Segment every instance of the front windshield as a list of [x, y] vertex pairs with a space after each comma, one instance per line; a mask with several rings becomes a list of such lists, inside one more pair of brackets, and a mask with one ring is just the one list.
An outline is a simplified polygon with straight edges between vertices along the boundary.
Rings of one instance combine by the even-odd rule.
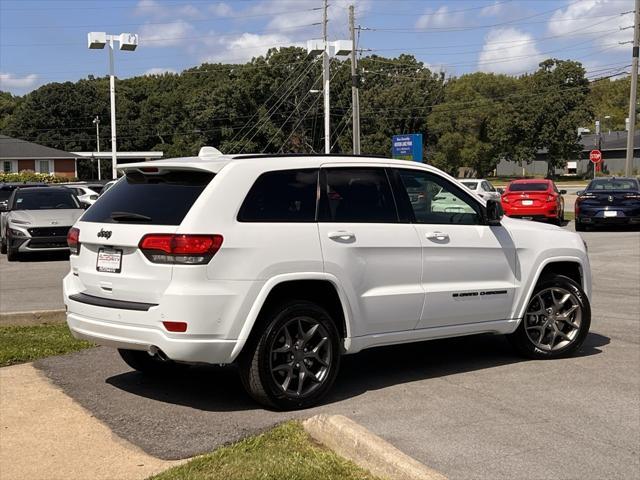
[[604, 190], [608, 191], [613, 190], [625, 190], [638, 191], [638, 184], [635, 180], [631, 179], [597, 179], [592, 181], [587, 188], [587, 190], [592, 191], [600, 191]]
[[67, 191], [43, 188], [36, 191], [18, 191], [15, 196], [12, 210], [36, 210], [59, 209], [79, 209], [80, 205], [72, 193]]

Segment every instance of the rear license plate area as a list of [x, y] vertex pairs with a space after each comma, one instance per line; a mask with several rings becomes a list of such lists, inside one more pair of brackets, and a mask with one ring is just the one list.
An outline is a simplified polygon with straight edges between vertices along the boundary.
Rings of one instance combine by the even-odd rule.
[[530, 206], [533, 205], [533, 200], [522, 200], [522, 205], [526, 206]]
[[99, 272], [114, 273], [120, 273], [122, 264], [122, 255], [123, 251], [118, 249], [104, 248], [100, 248], [98, 251], [96, 266], [96, 270]]
[[611, 217], [617, 217], [617, 211], [604, 211], [604, 217], [610, 218]]

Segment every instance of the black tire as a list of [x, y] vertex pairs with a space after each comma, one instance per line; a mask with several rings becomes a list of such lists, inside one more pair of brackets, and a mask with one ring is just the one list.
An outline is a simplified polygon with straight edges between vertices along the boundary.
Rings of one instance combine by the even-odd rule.
[[[340, 360], [340, 336], [334, 322], [326, 310], [316, 304], [306, 301], [291, 301], [277, 307], [264, 317], [264, 328], [256, 333], [248, 342], [238, 362], [242, 382], [246, 390], [253, 399], [268, 407], [284, 410], [290, 410], [306, 408], [317, 404], [333, 385], [339, 368]], [[320, 343], [316, 356], [312, 357], [313, 353], [306, 350]], [[314, 328], [314, 332], [304, 343], [300, 341]], [[312, 380], [309, 372], [321, 381]], [[289, 335], [287, 343], [285, 329]], [[302, 327], [297, 326], [301, 321]]]
[[587, 230], [586, 226], [583, 224], [576, 218], [575, 223], [575, 231], [579, 232], [583, 232]]
[[7, 245], [4, 239], [3, 239], [1, 240], [0, 241], [0, 253], [3, 254], [7, 254]]
[[[567, 277], [553, 274], [540, 279], [529, 301], [525, 315], [517, 329], [514, 333], [507, 336], [510, 342], [519, 353], [526, 357], [534, 359], [550, 359], [568, 357], [581, 347], [589, 331], [591, 319], [591, 313], [589, 300], [579, 284]], [[569, 298], [562, 304], [558, 311], [551, 314], [566, 312], [576, 306], [575, 313], [569, 315], [568, 320], [560, 320], [555, 325], [547, 326], [548, 313], [550, 309], [544, 309], [545, 305], [542, 299], [552, 288], [556, 295], [568, 294]], [[546, 312], [538, 315], [533, 314], [527, 315], [535, 307]], [[539, 346], [546, 338], [550, 339], [549, 344], [543, 348]], [[567, 309], [565, 303], [571, 300], [572, 306]], [[538, 345], [532, 337], [538, 337]], [[554, 342], [559, 337], [562, 341], [557, 341], [554, 348]], [[560, 337], [559, 330], [566, 337]], [[527, 332], [538, 332], [539, 336], [535, 333], [530, 334]]]
[[19, 258], [19, 254], [17, 248], [7, 247], [7, 260], [10, 262], [17, 261]]
[[118, 352], [125, 363], [130, 367], [135, 370], [148, 375], [165, 375], [169, 373], [173, 373], [180, 369], [187, 366], [185, 365], [178, 364], [170, 360], [163, 360], [156, 355], [152, 355], [145, 351], [136, 350], [118, 349]]

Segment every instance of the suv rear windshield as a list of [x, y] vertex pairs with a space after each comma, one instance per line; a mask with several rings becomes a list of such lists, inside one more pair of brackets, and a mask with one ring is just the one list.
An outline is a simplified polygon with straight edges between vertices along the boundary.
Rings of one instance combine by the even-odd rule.
[[101, 223], [122, 223], [168, 225], [179, 225], [198, 197], [213, 178], [214, 174], [210, 172], [176, 170], [161, 174], [144, 174], [140, 172], [129, 172], [102, 195], [82, 217], [82, 221]]
[[549, 189], [549, 183], [513, 183], [509, 185], [509, 191], [525, 191], [544, 192]]

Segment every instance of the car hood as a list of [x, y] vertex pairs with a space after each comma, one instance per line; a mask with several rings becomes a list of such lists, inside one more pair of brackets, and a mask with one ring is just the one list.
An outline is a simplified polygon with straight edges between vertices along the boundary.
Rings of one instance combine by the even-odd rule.
[[74, 224], [80, 216], [84, 213], [84, 209], [53, 209], [49, 210], [18, 210], [10, 212], [9, 221], [13, 221], [17, 220], [17, 224], [22, 224], [29, 227], [35, 226], [40, 227], [56, 225], [61, 226], [70, 226]]

